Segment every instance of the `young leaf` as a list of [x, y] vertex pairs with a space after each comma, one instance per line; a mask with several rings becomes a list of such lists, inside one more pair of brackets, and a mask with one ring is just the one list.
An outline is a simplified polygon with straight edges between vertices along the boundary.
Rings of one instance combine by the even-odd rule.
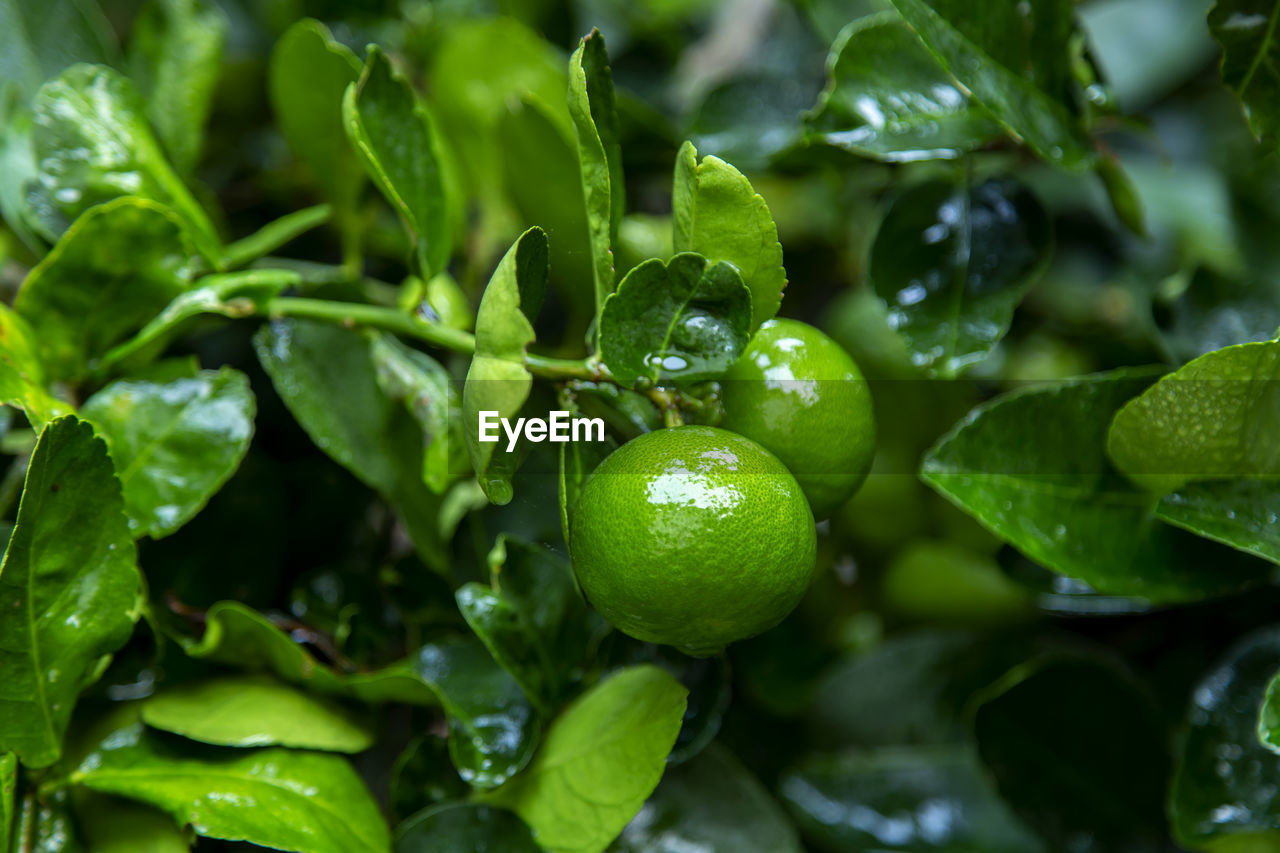
[[752, 296], [732, 263], [712, 262], [697, 254], [681, 253], [667, 262], [653, 258], [632, 269], [606, 303], [600, 324], [601, 354], [615, 379], [629, 385], [638, 379], [690, 381], [712, 378], [728, 369], [740, 356], [751, 336]]
[[113, 733], [82, 762], [71, 778], [77, 784], [94, 791], [133, 799], [155, 806], [204, 837], [246, 841], [263, 846], [309, 853], [389, 853], [389, 833], [374, 799], [352, 767], [340, 756], [275, 748], [241, 751], [177, 744], [148, 733], [140, 723]]
[[625, 194], [612, 75], [603, 36], [598, 30], [594, 30], [582, 39], [569, 61], [568, 107], [577, 135], [582, 190], [590, 239], [597, 325], [606, 299], [614, 290], [614, 269], [613, 248], [625, 205]]
[[1280, 630], [1267, 628], [1250, 635], [1236, 644], [1216, 667], [1205, 674], [1193, 690], [1169, 794], [1168, 809], [1173, 834], [1181, 846], [1193, 850], [1265, 850], [1280, 844], [1280, 761], [1259, 738], [1259, 709], [1280, 665]]
[[450, 756], [461, 777], [474, 788], [484, 790], [500, 786], [526, 766], [534, 753], [538, 738], [538, 720], [520, 687], [493, 659], [479, 641], [469, 638], [461, 642], [432, 644], [422, 647], [415, 659], [415, 671], [436, 693], [448, 716]]
[[[148, 125], [145, 104], [130, 80], [108, 68], [92, 65], [75, 65], [41, 87], [34, 100], [34, 124], [30, 141], [39, 171], [27, 197], [42, 235], [53, 242], [82, 214], [93, 206], [122, 196], [133, 196], [157, 202], [173, 209], [185, 224], [196, 247], [213, 263], [221, 257], [217, 234], [206, 213], [166, 161]], [[123, 251], [120, 259], [129, 258], [129, 252]]]
[[90, 209], [63, 234], [49, 254], [30, 272], [15, 301], [15, 310], [26, 319], [36, 336], [42, 360], [53, 378], [79, 377], [91, 366], [93, 359], [143, 325], [189, 286], [191, 280], [190, 253], [180, 221], [167, 209], [151, 201], [135, 198], [121, 198]]
[[422, 430], [400, 401], [388, 397], [379, 386], [376, 365], [368, 338], [356, 331], [318, 321], [288, 320], [265, 325], [254, 339], [258, 357], [287, 407], [319, 448], [390, 502], [402, 519], [420, 557], [431, 567], [442, 571], [448, 562], [437, 522], [441, 499], [423, 483]]
[[[840, 752], [806, 758], [784, 775], [780, 784], [781, 797], [807, 835], [826, 849], [891, 851], [940, 850], [980, 850], [986, 853], [1044, 853], [1048, 848], [1010, 809], [1000, 797], [971, 745], [956, 744], [932, 746], [902, 746]], [[949, 819], [934, 822], [926, 817], [932, 813], [949, 815]], [[889, 825], [896, 829], [888, 836], [877, 828]]]
[[1190, 482], [1215, 479], [1280, 477], [1280, 372], [1280, 340], [1237, 345], [1205, 354], [1165, 377], [1118, 412], [1109, 431], [1107, 446], [1111, 459], [1133, 482], [1158, 494], [1170, 492]]
[[214, 604], [205, 614], [205, 634], [198, 640], [178, 638], [188, 656], [251, 671], [269, 671], [287, 683], [307, 688], [318, 693], [353, 699], [370, 704], [393, 702], [425, 706], [438, 705], [437, 697], [406, 662], [370, 672], [341, 674], [320, 663], [305, 649], [263, 615], [238, 602], [225, 601]]
[[128, 60], [129, 75], [147, 101], [147, 115], [180, 173], [189, 174], [200, 157], [205, 128], [219, 74], [228, 25], [226, 13], [210, 0], [150, 0], [134, 23]]
[[448, 853], [452, 851], [500, 851], [504, 853], [540, 853], [541, 849], [534, 841], [529, 828], [515, 815], [505, 810], [464, 802], [450, 802], [427, 808], [406, 819], [396, 830], [394, 853]]
[[177, 530], [197, 513], [237, 469], [249, 446], [254, 426], [255, 402], [247, 376], [227, 366], [218, 371], [198, 371], [192, 363], [170, 362], [144, 376], [112, 382], [85, 402], [80, 414], [94, 423], [106, 440], [120, 478], [130, 525], [133, 534], [160, 538]]
[[38, 353], [38, 344], [34, 332], [24, 319], [7, 306], [0, 304], [0, 403], [20, 408], [34, 427], [39, 428], [52, 418], [72, 412], [71, 406], [53, 396], [48, 389], [44, 368]]
[[570, 565], [552, 550], [500, 535], [488, 558], [492, 587], [470, 582], [457, 590], [458, 609], [498, 663], [511, 674], [527, 694], [542, 710], [549, 710], [564, 690], [574, 669], [581, 663], [587, 650], [588, 632], [587, 609], [579, 596]]
[[669, 768], [656, 790], [610, 849], [619, 853], [660, 853], [667, 850], [724, 850], [736, 853], [799, 853], [803, 849], [794, 827], [778, 804], [761, 784], [725, 748], [713, 743], [691, 761]]
[[985, 358], [1008, 330], [1015, 309], [1048, 261], [1052, 241], [1049, 218], [1037, 199], [1020, 184], [996, 178], [971, 187], [939, 181], [914, 186], [896, 200], [883, 221], [872, 248], [869, 275], [877, 294], [889, 305], [888, 323], [905, 337], [914, 364], [950, 376]]
[[925, 458], [921, 475], [925, 482], [1036, 562], [1065, 576], [1081, 579], [1100, 592], [1141, 597], [1153, 602], [1187, 601], [1235, 590], [1265, 578], [1267, 564], [1246, 558], [1165, 525], [1153, 516], [1157, 498], [1126, 485], [1106, 462], [1105, 435], [1114, 411], [1149, 386], [1157, 374], [1149, 370], [1119, 370], [1069, 381], [1051, 388], [1031, 388], [1005, 395], [974, 410], [969, 417], [938, 442]]
[[677, 154], [673, 188], [673, 247], [675, 252], [697, 252], [712, 262], [726, 261], [736, 268], [751, 294], [750, 330], [752, 334], [766, 321], [776, 315], [787, 283], [782, 250], [773, 218], [764, 199], [754, 191], [749, 181], [731, 165], [710, 154], [699, 162], [693, 143], [685, 142]]
[[1275, 105], [1280, 95], [1280, 74], [1276, 64], [1280, 57], [1280, 35], [1276, 27], [1280, 6], [1275, 0], [1218, 0], [1208, 12], [1209, 30], [1222, 49], [1220, 70], [1222, 81], [1239, 99], [1254, 135], [1260, 140], [1275, 142], [1280, 131], [1280, 118]]
[[506, 505], [512, 498], [510, 478], [514, 468], [513, 455], [497, 449], [497, 443], [479, 442], [479, 412], [496, 411], [499, 417], [515, 418], [529, 395], [532, 379], [524, 364], [527, 347], [535, 341], [533, 324], [544, 296], [548, 272], [548, 246], [545, 234], [536, 227], [522, 234], [504, 256], [486, 287], [477, 313], [476, 326], [476, 347], [463, 390], [463, 416], [470, 457], [482, 488], [493, 503]]
[[316, 698], [269, 678], [250, 676], [234, 676], [210, 679], [163, 690], [146, 700], [141, 709], [141, 720], [153, 728], [175, 733], [199, 742], [230, 747], [283, 746], [304, 749], [350, 753], [363, 752], [374, 743], [373, 733], [344, 708], [332, 702]]
[[38, 170], [31, 141], [33, 122], [32, 112], [19, 102], [16, 90], [0, 91], [0, 211], [6, 224], [26, 247], [36, 255], [46, 250], [45, 240], [36, 233], [41, 230], [27, 197], [27, 186], [35, 180]]
[[24, 99], [36, 92], [42, 83], [76, 62], [110, 62], [118, 52], [109, 22], [96, 3], [83, 0], [73, 3], [46, 3], [39, 0], [0, 0], [0, 20], [5, 23], [0, 29], [0, 80], [14, 82]]
[[293, 24], [278, 41], [272, 53], [268, 73], [268, 87], [273, 111], [281, 131], [293, 152], [309, 171], [327, 199], [334, 204], [340, 218], [351, 216], [364, 180], [363, 169], [343, 130], [342, 103], [347, 88], [359, 80], [362, 66], [353, 52], [333, 39], [327, 27], [315, 19], [305, 18]]
[[135, 551], [124, 514], [123, 501], [107, 449], [88, 423], [69, 415], [52, 420], [39, 434], [28, 468], [18, 513], [0, 571], [0, 673], [0, 751], [15, 751], [26, 767], [41, 768], [54, 763], [61, 754], [63, 737], [79, 693], [103, 656], [111, 654], [128, 640], [138, 615], [139, 581]]
[[[1093, 166], [1097, 156], [1079, 120], [1058, 97], [1066, 82], [1063, 71], [1037, 75], [1034, 68], [1011, 67], [1005, 63], [1016, 57], [1045, 68], [1036, 58], [1062, 48], [1071, 34], [1061, 32], [1062, 21], [1070, 22], [1070, 4], [1060, 0], [1045, 0], [1028, 8], [1046, 7], [1031, 24], [1031, 43], [1027, 37], [1028, 24], [1013, 2], [1000, 2], [991, 9], [981, 9], [957, 0], [930, 3], [925, 0], [889, 0], [935, 59], [971, 96], [1042, 158], [1069, 169], [1082, 170]], [[1061, 54], [1049, 61], [1066, 64]]]
[[600, 853], [637, 813], [662, 776], [667, 755], [675, 741], [685, 709], [686, 690], [670, 675], [652, 665], [623, 669], [579, 698], [554, 721], [532, 765], [522, 774], [483, 799], [514, 810], [532, 827], [538, 844], [553, 853]]
[[1188, 484], [1162, 497], [1156, 509], [1157, 518], [1212, 540], [1280, 564], [1280, 519], [1277, 508], [1280, 504], [1280, 485], [1274, 481], [1252, 480], [1232, 480]]
[[76, 796], [75, 818], [92, 853], [189, 853], [191, 845], [186, 835], [172, 817], [150, 806], [116, 797], [81, 791]]
[[402, 219], [413, 237], [420, 275], [426, 280], [445, 269], [451, 252], [451, 226], [442, 152], [432, 117], [407, 80], [393, 68], [388, 56], [373, 45], [358, 83], [347, 87], [342, 103], [342, 118], [347, 137], [363, 163], [365, 170]]
[[1005, 135], [1004, 129], [943, 71], [899, 16], [889, 12], [858, 19], [849, 24], [835, 41], [828, 62], [828, 84], [814, 113], [808, 118], [809, 137], [856, 154], [890, 162], [910, 162], [929, 159], [953, 159]]
[[433, 493], [442, 494], [450, 483], [464, 472], [467, 464], [466, 447], [462, 433], [459, 391], [445, 368], [429, 356], [403, 344], [391, 335], [378, 334], [371, 337], [371, 351], [379, 386], [389, 399], [402, 401], [421, 429], [423, 437], [423, 480]]

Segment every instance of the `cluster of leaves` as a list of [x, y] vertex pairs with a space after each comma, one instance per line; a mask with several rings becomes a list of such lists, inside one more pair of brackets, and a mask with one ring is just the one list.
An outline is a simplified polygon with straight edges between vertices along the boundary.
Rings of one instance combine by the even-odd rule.
[[[1276, 5], [1220, 0], [1207, 17], [1197, 0], [969, 4], [955, 0], [812, 0], [804, 4], [539, 2], [493, 18], [485, 3], [262, 4], [231, 1], [0, 3], [0, 364], [0, 508], [10, 537], [0, 569], [0, 851], [181, 850], [255, 845], [311, 853], [450, 850], [1062, 850], [1263, 849], [1280, 839], [1280, 640], [1273, 625], [1280, 546], [1280, 261], [1273, 246]], [[717, 421], [719, 378], [783, 300], [790, 314], [813, 320], [849, 348], [872, 381], [882, 443], [867, 487], [821, 531], [819, 578], [804, 605], [778, 629], [705, 661], [632, 641], [610, 630], [579, 597], [562, 537], [582, 483], [612, 444], [664, 425]], [[605, 420], [608, 445], [480, 442], [479, 411], [513, 419], [557, 408]], [[1134, 57], [1133, 32], [1166, 39]]]

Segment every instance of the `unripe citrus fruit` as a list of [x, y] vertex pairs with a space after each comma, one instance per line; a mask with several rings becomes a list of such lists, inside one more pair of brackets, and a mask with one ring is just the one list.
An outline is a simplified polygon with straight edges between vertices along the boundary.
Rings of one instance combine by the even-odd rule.
[[778, 623], [800, 602], [814, 571], [816, 543], [812, 514], [797, 481], [776, 457], [746, 437], [709, 426], [683, 426], [646, 433], [613, 452], [587, 480], [575, 507], [569, 538], [574, 568], [587, 599], [607, 619], [626, 634], [645, 641], [672, 645], [692, 654], [708, 655], [735, 641], [758, 634]]
[[856, 364], [843, 348], [816, 328], [795, 320], [773, 319], [763, 324], [740, 358], [726, 374], [723, 384], [724, 428], [749, 437], [776, 455], [791, 471], [803, 489], [817, 519], [827, 518], [856, 492], [869, 472], [875, 449], [875, 424], [870, 389]]

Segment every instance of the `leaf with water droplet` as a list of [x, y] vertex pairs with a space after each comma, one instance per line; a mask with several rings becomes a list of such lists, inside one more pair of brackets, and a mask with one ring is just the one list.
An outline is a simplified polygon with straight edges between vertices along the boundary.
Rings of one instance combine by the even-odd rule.
[[1280, 630], [1268, 627], [1239, 641], [1218, 665], [1203, 676], [1193, 691], [1170, 790], [1168, 809], [1174, 835], [1180, 845], [1193, 850], [1271, 850], [1280, 844], [1280, 760], [1259, 738], [1260, 709], [1280, 666]]
[[920, 475], [925, 482], [1033, 560], [1061, 574], [1082, 580], [1101, 593], [1140, 597], [1153, 602], [1192, 601], [1265, 582], [1272, 574], [1271, 565], [1166, 525], [1155, 516], [1157, 497], [1132, 486], [1111, 467], [1106, 456], [1106, 433], [1116, 410], [1151, 384], [1160, 371], [1148, 368], [1119, 370], [1070, 380], [1053, 387], [1035, 387], [1007, 394], [977, 408], [927, 453]]
[[683, 252], [667, 262], [653, 258], [632, 269], [606, 303], [601, 323], [601, 353], [606, 365], [618, 381], [630, 384], [643, 377], [652, 381], [692, 382], [715, 377], [734, 364], [749, 340], [751, 317], [751, 294], [733, 265], [725, 262], [712, 263], [700, 255]]
[[1156, 510], [1157, 517], [1164, 521], [1216, 541], [1280, 564], [1280, 483], [1275, 480], [1228, 480], [1188, 484], [1161, 498]]
[[1016, 182], [996, 178], [971, 187], [936, 180], [910, 188], [893, 203], [881, 226], [871, 252], [869, 275], [877, 294], [889, 305], [888, 321], [905, 339], [914, 365], [950, 376], [985, 358], [1008, 330], [1016, 307], [1047, 263], [1051, 246], [1050, 220], [1035, 196]]

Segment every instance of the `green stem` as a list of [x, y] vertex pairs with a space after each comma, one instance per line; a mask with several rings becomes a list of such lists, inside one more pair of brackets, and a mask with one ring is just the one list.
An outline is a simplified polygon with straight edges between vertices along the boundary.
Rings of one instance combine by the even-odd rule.
[[254, 233], [227, 246], [224, 253], [223, 264], [226, 269], [239, 268], [274, 251], [304, 233], [328, 221], [332, 213], [331, 207], [325, 203], [291, 213], [269, 223]]
[[472, 334], [455, 328], [428, 323], [398, 309], [364, 304], [295, 297], [276, 297], [266, 301], [259, 312], [272, 317], [291, 317], [324, 320], [350, 327], [362, 327], [379, 328], [462, 353], [474, 353], [476, 340]]

